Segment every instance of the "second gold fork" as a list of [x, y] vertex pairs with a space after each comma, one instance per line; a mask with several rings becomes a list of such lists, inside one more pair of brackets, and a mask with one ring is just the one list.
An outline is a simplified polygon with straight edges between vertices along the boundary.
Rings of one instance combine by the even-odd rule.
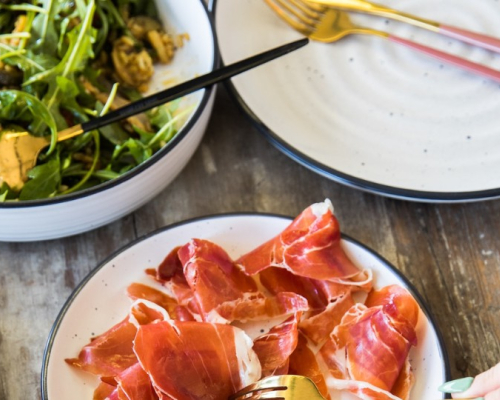
[[426, 54], [437, 59], [491, 79], [500, 82], [500, 71], [488, 67], [462, 58], [385, 32], [369, 28], [358, 26], [352, 23], [347, 12], [313, 3], [300, 0], [265, 0], [268, 5], [277, 13], [279, 17], [296, 30], [313, 40], [324, 42], [335, 42], [350, 34], [364, 34], [375, 35], [405, 46]]

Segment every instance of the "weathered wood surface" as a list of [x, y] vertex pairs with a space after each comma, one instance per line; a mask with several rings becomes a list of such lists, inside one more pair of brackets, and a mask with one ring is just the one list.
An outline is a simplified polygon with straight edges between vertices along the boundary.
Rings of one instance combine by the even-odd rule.
[[331, 198], [344, 231], [375, 250], [401, 270], [424, 297], [442, 332], [448, 349], [454, 377], [474, 375], [500, 361], [500, 201], [455, 205], [429, 205], [393, 200], [365, 193], [337, 184], [319, 176], [292, 161], [270, 145], [239, 111], [223, 88], [219, 88], [215, 109], [206, 136], [191, 162], [176, 180], [155, 199], [131, 215], [103, 228], [74, 237], [41, 243], [13, 244], [0, 243], [0, 400], [26, 400], [39, 398], [40, 372], [44, 346], [52, 324], [65, 300], [74, 288], [92, 268], [111, 253], [134, 239], [165, 225], [201, 215], [242, 211], [269, 212], [294, 216], [311, 203]]

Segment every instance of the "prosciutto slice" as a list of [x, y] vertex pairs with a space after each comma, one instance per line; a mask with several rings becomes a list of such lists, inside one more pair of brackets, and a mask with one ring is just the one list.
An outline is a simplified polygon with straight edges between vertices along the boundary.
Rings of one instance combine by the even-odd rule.
[[180, 320], [188, 320], [195, 321], [194, 317], [186, 307], [179, 305], [175, 299], [160, 291], [149, 286], [139, 283], [132, 283], [127, 289], [128, 296], [133, 300], [143, 299], [152, 302], [165, 309], [169, 313], [170, 318]]
[[[238, 259], [237, 263], [250, 275], [254, 275], [270, 267], [277, 267], [286, 269], [296, 275], [314, 279], [338, 282], [345, 282], [358, 276], [362, 273], [347, 256], [341, 245], [341, 237], [339, 224], [333, 213], [333, 208], [330, 201], [326, 200], [325, 202], [314, 204], [306, 209], [279, 235]], [[361, 280], [360, 285], [366, 283]]]
[[300, 322], [299, 327], [302, 333], [310, 339], [316, 345], [322, 344], [328, 340], [335, 327], [339, 325], [346, 312], [355, 304], [350, 291], [347, 292], [333, 299], [323, 311], [312, 315]]
[[[366, 290], [356, 285], [325, 281], [297, 276], [286, 270], [279, 268], [271, 267], [259, 273], [260, 282], [268, 291], [274, 294], [295, 292], [307, 299], [311, 313], [304, 319], [300, 323], [299, 327], [302, 333], [306, 335], [314, 344], [320, 344], [325, 342], [329, 337], [334, 328], [339, 324], [345, 313], [354, 303], [351, 293], [360, 290]], [[371, 277], [369, 286], [371, 288]]]
[[160, 320], [169, 319], [167, 312], [161, 307], [146, 300], [138, 300], [132, 304], [129, 314], [126, 318], [107, 331], [95, 338], [91, 339], [91, 342], [82, 348], [77, 358], [65, 359], [67, 363], [84, 371], [100, 376], [102, 380], [108, 382], [113, 382], [113, 378], [117, 376], [130, 367], [137, 363], [137, 358], [133, 350], [133, 341], [136, 335], [138, 326]]
[[286, 320], [282, 323], [273, 327], [269, 332], [257, 338], [254, 342], [253, 350], [255, 351], [260, 361], [262, 368], [262, 377], [274, 375], [283, 375], [288, 373], [288, 368], [289, 358], [296, 348], [298, 341], [298, 321], [300, 318], [300, 314], [296, 314]]
[[211, 242], [204, 240], [194, 239], [179, 249], [178, 255], [183, 267], [184, 275], [200, 311], [201, 316], [204, 321], [226, 323], [236, 320], [242, 321], [262, 319], [282, 315], [287, 315], [308, 309], [307, 301], [301, 296], [294, 293], [285, 293], [272, 297], [267, 297], [258, 290], [256, 282], [250, 277], [237, 268], [226, 252], [220, 247]]
[[230, 394], [259, 379], [261, 372], [260, 362], [252, 348], [252, 340], [241, 330], [229, 325], [184, 321], [164, 321], [139, 327], [134, 343], [134, 350], [141, 365], [149, 376], [157, 392], [178, 400], [212, 399], [217, 400], [227, 398]]
[[190, 306], [191, 311], [199, 312], [197, 306], [192, 304], [194, 294], [193, 293], [184, 275], [183, 267], [178, 255], [180, 246], [173, 249], [164, 259], [157, 269], [150, 269], [146, 270], [146, 273], [153, 277], [157, 281], [164, 285], [170, 293], [172, 293], [178, 303], [185, 306]]
[[114, 377], [137, 362], [137, 359], [133, 351], [132, 342], [136, 334], [137, 329], [135, 325], [129, 322], [128, 315], [125, 319], [101, 335], [95, 338], [80, 351], [78, 358], [73, 358], [64, 360], [69, 364], [85, 371], [103, 377]]
[[[336, 389], [346, 388], [362, 398], [375, 398], [386, 399], [396, 385], [401, 374], [405, 367], [410, 349], [416, 338], [414, 327], [405, 317], [398, 313], [394, 301], [368, 308], [358, 303], [350, 309], [343, 318], [340, 325], [335, 328], [332, 339], [338, 349], [344, 349], [348, 381], [352, 381], [348, 386], [346, 382], [337, 383]], [[391, 295], [385, 299], [392, 299]], [[373, 394], [375, 389], [378, 394]]]
[[108, 396], [113, 400], [112, 398], [128, 400], [158, 400], [158, 397], [154, 389], [148, 376], [138, 362], [124, 371], [116, 377], [117, 386], [114, 392]]
[[405, 330], [405, 325], [410, 324], [414, 329], [417, 325], [420, 311], [420, 307], [411, 294], [407, 290], [400, 286], [396, 285], [388, 285], [379, 290], [374, 290], [370, 292], [364, 304], [368, 307], [384, 306], [393, 318], [393, 324], [401, 330]]
[[93, 396], [93, 400], [105, 400], [109, 398], [110, 396], [115, 395], [116, 389], [116, 383], [113, 385], [109, 383], [102, 381], [101, 381], [98, 386], [95, 390]]
[[327, 399], [330, 399], [328, 388], [325, 379], [315, 355], [309, 347], [307, 343], [307, 339], [302, 335], [299, 334], [297, 345], [289, 360], [289, 373], [297, 375], [305, 376], [311, 379], [316, 385], [321, 394]]

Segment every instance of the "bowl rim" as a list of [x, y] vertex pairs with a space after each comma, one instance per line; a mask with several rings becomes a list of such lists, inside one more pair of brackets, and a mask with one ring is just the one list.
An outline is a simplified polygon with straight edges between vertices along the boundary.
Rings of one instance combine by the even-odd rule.
[[[494, 188], [469, 191], [453, 191], [445, 192], [410, 189], [369, 181], [341, 171], [316, 160], [290, 144], [264, 123], [247, 104], [230, 79], [223, 83], [239, 108], [259, 132], [278, 150], [296, 162], [317, 174], [335, 182], [361, 191], [393, 199], [416, 202], [439, 204], [439, 203], [448, 204], [475, 202], [496, 199], [500, 198], [500, 188]], [[215, 22], [218, 0], [209, 0], [208, 7]], [[220, 53], [221, 65], [225, 65]]]
[[[12, 201], [0, 202], [0, 212], [4, 209], [18, 209], [48, 206], [78, 200], [93, 195], [98, 194], [112, 188], [137, 176], [151, 166], [158, 162], [175, 148], [187, 135], [192, 128], [198, 121], [205, 110], [215, 89], [215, 84], [204, 89], [203, 97], [189, 121], [183, 126], [169, 143], [154, 154], [150, 158], [129, 171], [118, 177], [95, 186], [68, 194], [46, 199], [17, 201]], [[213, 16], [204, 0], [198, 0], [204, 10], [211, 32], [214, 52], [213, 53], [213, 63], [210, 72], [214, 70], [220, 66], [221, 61]]]
[[[48, 396], [48, 383], [47, 381], [48, 369], [52, 348], [60, 326], [68, 310], [75, 299], [91, 279], [103, 268], [110, 262], [121, 254], [138, 244], [162, 233], [168, 231], [175, 229], [184, 225], [215, 219], [239, 217], [268, 217], [286, 220], [292, 222], [294, 218], [288, 215], [273, 213], [251, 211], [247, 212], [229, 212], [213, 214], [190, 218], [169, 224], [130, 241], [114, 251], [108, 256], [100, 262], [77, 284], [60, 309], [52, 325], [44, 347], [40, 377], [40, 387], [42, 400], [50, 400]], [[444, 337], [432, 313], [429, 306], [417, 289], [403, 273], [384, 257], [372, 248], [349, 235], [341, 232], [341, 238], [354, 244], [365, 250], [374, 256], [404, 282], [407, 289], [416, 300], [421, 310], [425, 315], [435, 333], [443, 363], [443, 371], [447, 381], [451, 379], [451, 367], [449, 354]], [[442, 398], [446, 398], [445, 393]]]

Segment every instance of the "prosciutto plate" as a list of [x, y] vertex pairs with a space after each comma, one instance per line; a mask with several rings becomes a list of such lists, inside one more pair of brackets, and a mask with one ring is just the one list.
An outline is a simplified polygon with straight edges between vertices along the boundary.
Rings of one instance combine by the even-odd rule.
[[[334, 400], [407, 398], [408, 387], [414, 382], [408, 399], [443, 398], [436, 388], [449, 377], [448, 364], [443, 346], [423, 303], [402, 275], [373, 252], [351, 238], [337, 236], [339, 228], [316, 217], [325, 213], [327, 203], [320, 203], [314, 208], [309, 207], [288, 230], [289, 218], [261, 214], [225, 215], [194, 220], [165, 228], [127, 246], [91, 272], [70, 297], [61, 311], [47, 342], [42, 372], [42, 396], [43, 400], [92, 399], [98, 384], [104, 398], [112, 393], [117, 384], [127, 390], [144, 393], [143, 398], [172, 398], [192, 388], [190, 383], [181, 381], [186, 374], [180, 373], [174, 386], [160, 365], [155, 354], [179, 364], [194, 350], [199, 354], [229, 354], [227, 363], [220, 355], [220, 365], [229, 370], [226, 374], [220, 366], [201, 378], [217, 386], [242, 385], [256, 379], [255, 375], [285, 372], [315, 376], [318, 386]], [[118, 346], [119, 359], [107, 353], [110, 343], [88, 342], [111, 328], [110, 337], [135, 337], [135, 356], [131, 349]], [[180, 304], [171, 304], [167, 298], [154, 297], [169, 313], [159, 311], [146, 300], [137, 300], [132, 309], [133, 325], [127, 317], [131, 309], [131, 299], [153, 299], [142, 284], [175, 294]], [[200, 344], [183, 352], [182, 345], [194, 343], [202, 329], [204, 338], [213, 335], [209, 350]], [[296, 234], [311, 223], [311, 217], [315, 226], [313, 234], [299, 239]], [[232, 283], [209, 293], [221, 278]], [[373, 370], [378, 362], [387, 365], [382, 375]], [[188, 362], [180, 372], [192, 367], [191, 375], [202, 370]], [[168, 349], [158, 337], [170, 338], [173, 347]], [[249, 275], [259, 276], [261, 286], [257, 289]], [[246, 374], [238, 374], [232, 367], [243, 364]], [[144, 273], [146, 269], [157, 270], [156, 280]], [[235, 320], [236, 328], [219, 324]], [[104, 382], [96, 377], [79, 369], [99, 374]], [[368, 347], [374, 355], [372, 360], [365, 354]], [[330, 339], [331, 324], [334, 328], [335, 340]], [[165, 256], [179, 245], [181, 250], [175, 250], [165, 261]], [[176, 275], [180, 264], [183, 269], [182, 277]], [[326, 270], [319, 268], [326, 262], [331, 267]], [[320, 379], [319, 368], [328, 379]], [[155, 343], [155, 349], [150, 351], [148, 343]], [[238, 268], [234, 268], [230, 260], [236, 260]], [[257, 356], [261, 365], [255, 370]], [[72, 368], [64, 359], [80, 368]], [[322, 251], [333, 243], [335, 248]], [[254, 341], [253, 345], [240, 328]]]

